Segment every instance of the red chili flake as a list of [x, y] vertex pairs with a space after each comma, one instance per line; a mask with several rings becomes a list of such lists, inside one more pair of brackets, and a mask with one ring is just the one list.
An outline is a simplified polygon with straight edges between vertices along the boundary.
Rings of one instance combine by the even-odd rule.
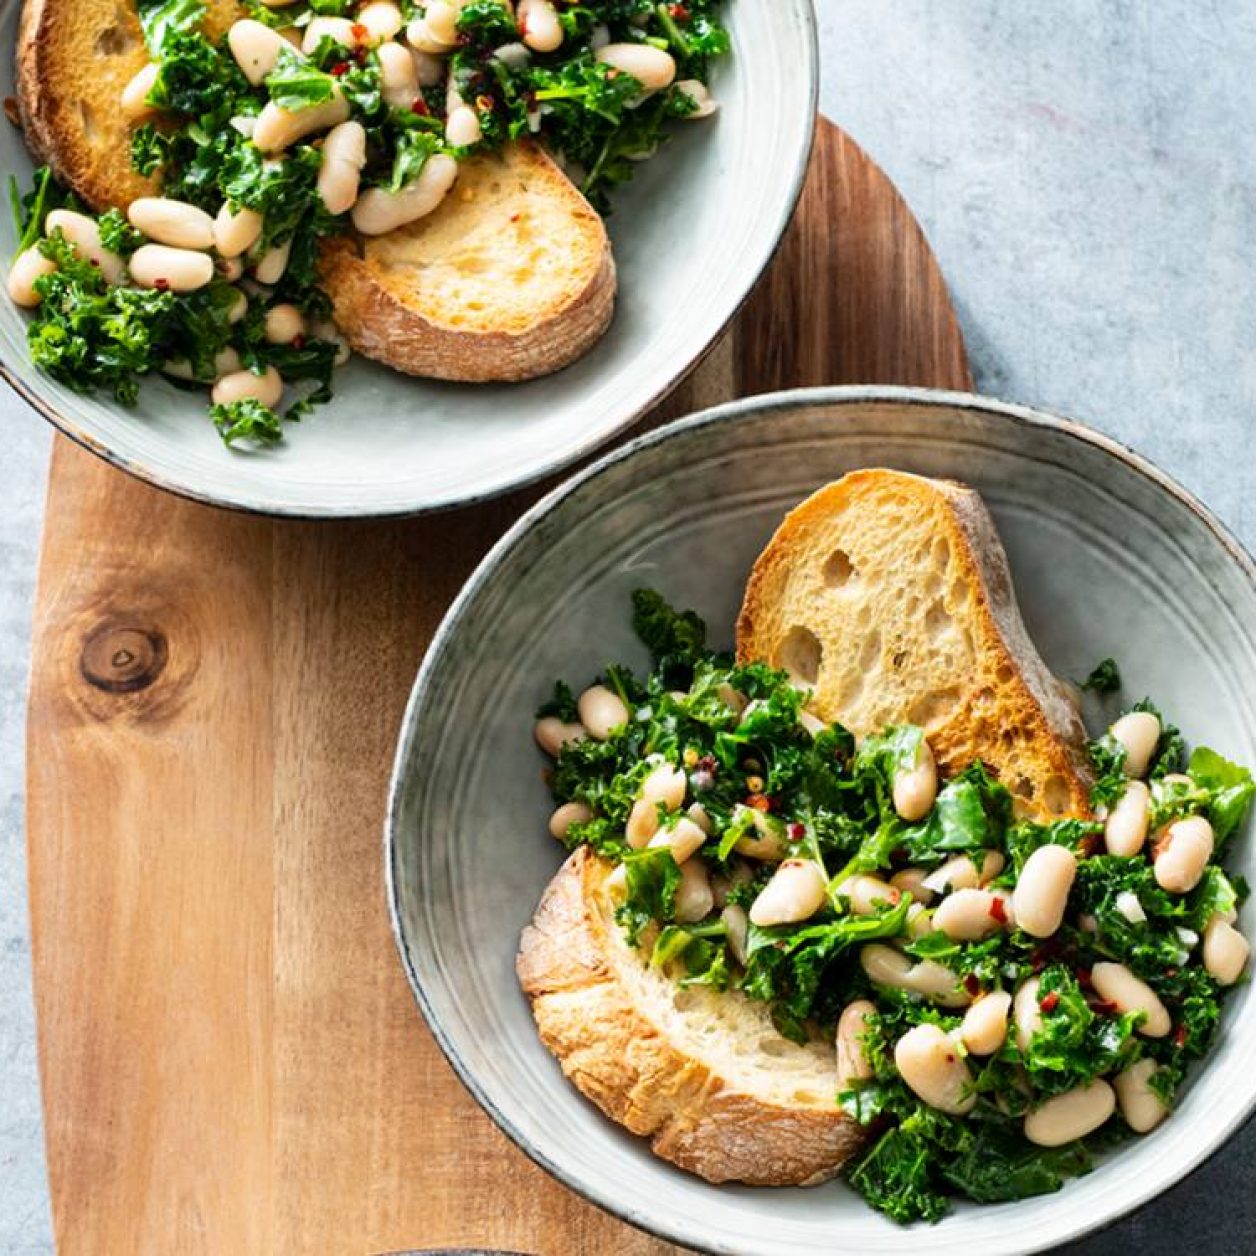
[[963, 979], [963, 984], [966, 992], [971, 996], [976, 996], [980, 989], [980, 983], [975, 974], [968, 974]]
[[1174, 1031], [1172, 1040], [1175, 1046], [1179, 1049], [1184, 1048], [1187, 1037], [1187, 1028], [1185, 1024], [1181, 1022]]
[[1167, 978], [1171, 978], [1178, 975], [1179, 971], [1178, 967], [1170, 967], [1165, 970], [1164, 975]]
[[411, 111], [415, 114], [421, 116], [427, 116], [430, 112], [426, 101], [422, 96], [418, 96], [411, 103]]
[[331, 66], [329, 73], [337, 78], [347, 73], [350, 67], [348, 61], [340, 61]]
[[691, 15], [687, 7], [682, 4], [674, 3], [668, 6], [669, 14], [676, 20], [680, 22], [689, 22]]
[[492, 112], [495, 103], [492, 97], [485, 94], [481, 94], [476, 97], [476, 107], [482, 113]]
[[770, 811], [771, 807], [769, 798], [761, 794], [753, 794], [746, 797], [745, 801], [745, 805], [760, 811], [766, 812]]
[[708, 754], [699, 759], [697, 764], [697, 768], [706, 772], [715, 773], [717, 769], [718, 765], [717, 761], [714, 756]]
[[305, 336], [299, 333], [291, 339], [291, 347], [297, 350], [303, 349], [305, 345]]
[[1118, 1009], [1116, 1003], [1108, 1000], [1093, 1000], [1088, 1003], [1089, 1008], [1095, 1013], [1099, 1015], [1112, 1015], [1116, 1013]]
[[1075, 975], [1079, 985], [1085, 989], [1089, 989], [1093, 987], [1092, 974], [1090, 969], [1085, 967], [1076, 969]]
[[1039, 1007], [1042, 1012], [1048, 1014], [1054, 1011], [1059, 1003], [1059, 994], [1053, 990], [1041, 998], [1039, 1002]]
[[166, 291], [169, 287], [169, 281], [165, 278], [158, 278], [154, 280], [154, 288], [159, 291]]
[[1079, 844], [1080, 852], [1084, 858], [1092, 857], [1099, 853], [1103, 844], [1102, 834], [1092, 833], [1082, 838]]
[[351, 26], [351, 33], [352, 37], [356, 43], [364, 43], [370, 38], [370, 30], [363, 24], [354, 22]]
[[521, 37], [526, 37], [528, 30], [527, 18], [526, 14], [519, 17], [517, 24], [517, 28], [518, 32]]
[[519, 221], [521, 214], [517, 212], [510, 215], [510, 221], [515, 222]]
[[989, 915], [1000, 924], [1006, 924], [1008, 919], [1006, 907], [1001, 897], [997, 896], [992, 897], [989, 909]]
[[788, 824], [787, 831], [787, 836], [789, 841], [796, 842], [802, 841], [806, 834], [806, 828], [802, 823], [796, 822]]

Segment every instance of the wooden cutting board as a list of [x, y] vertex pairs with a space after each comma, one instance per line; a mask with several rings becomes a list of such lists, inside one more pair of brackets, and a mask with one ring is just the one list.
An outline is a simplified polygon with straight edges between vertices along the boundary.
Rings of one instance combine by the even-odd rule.
[[[438, 517], [404, 522], [328, 524], [266, 521], [192, 504], [143, 486], [59, 437], [54, 450], [38, 589], [28, 733], [29, 874], [40, 1059], [55, 1231], [61, 1255], [369, 1253], [428, 1246], [480, 1244], [551, 1255], [673, 1251], [559, 1187], [506, 1140], [462, 1089], [421, 1022], [394, 951], [384, 898], [380, 842], [395, 735], [420, 657], [447, 604], [480, 556], [539, 490]], [[871, 381], [970, 388], [964, 347], [943, 281], [918, 226], [882, 172], [835, 126], [821, 124], [805, 193], [779, 255], [725, 339], [649, 423], [734, 396], [807, 384]]]

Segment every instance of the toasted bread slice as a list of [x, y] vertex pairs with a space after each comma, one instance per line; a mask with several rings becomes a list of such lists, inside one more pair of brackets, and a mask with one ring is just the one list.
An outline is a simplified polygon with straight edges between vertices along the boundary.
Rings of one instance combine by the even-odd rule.
[[523, 933], [517, 963], [518, 977], [530, 1001], [543, 1043], [558, 1057], [564, 1073], [607, 1115], [636, 1134], [649, 1136], [655, 1153], [712, 1182], [736, 1181], [756, 1185], [805, 1185], [831, 1178], [862, 1142], [863, 1130], [836, 1107], [838, 1082], [832, 1041], [798, 1045], [783, 1038], [772, 1025], [767, 1007], [739, 994], [681, 988], [667, 976], [649, 967], [642, 952], [630, 947], [613, 917], [613, 904], [605, 883], [613, 865], [581, 847], [566, 862], [544, 893], [533, 922]]
[[[26, 141], [36, 159], [49, 165], [58, 179], [95, 210], [126, 206], [138, 196], [156, 194], [157, 183], [134, 172], [129, 161], [131, 125], [119, 106], [123, 89], [149, 59], [134, 0], [26, 0], [20, 22], [16, 64], [17, 97]], [[221, 34], [244, 11], [234, 0], [208, 0], [204, 29], [211, 35]]]
[[904, 721], [922, 725], [943, 772], [982, 760], [1012, 792], [1020, 813], [1042, 819], [1089, 815], [1090, 772], [1085, 753], [1085, 731], [1075, 705], [1042, 661], [1028, 636], [1015, 601], [1007, 560], [992, 519], [977, 493], [962, 485], [888, 470], [860, 470], [822, 489], [789, 513], [753, 567], [737, 626], [737, 657], [782, 666], [815, 691], [810, 706], [825, 721], [842, 723], [858, 737]]
[[517, 142], [498, 155], [479, 156], [462, 164], [457, 184], [435, 213], [383, 237], [330, 239], [323, 252], [322, 283], [332, 299], [335, 319], [355, 350], [410, 374], [470, 382], [522, 380], [557, 371], [585, 353], [604, 334], [613, 313], [616, 279], [608, 238], [601, 218], [543, 150], [531, 142]]

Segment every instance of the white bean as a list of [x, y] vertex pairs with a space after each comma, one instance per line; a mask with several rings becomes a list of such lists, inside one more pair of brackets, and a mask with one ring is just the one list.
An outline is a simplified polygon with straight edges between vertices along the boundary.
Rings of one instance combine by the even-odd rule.
[[291, 239], [282, 244], [273, 246], [260, 255], [253, 263], [253, 273], [258, 282], [269, 285], [278, 283], [287, 268], [292, 244]]
[[599, 48], [594, 54], [597, 61], [620, 73], [630, 75], [640, 83], [643, 91], [647, 93], [660, 90], [670, 85], [675, 80], [676, 64], [670, 54], [649, 44], [621, 43], [611, 43]]
[[616, 728], [626, 725], [630, 717], [629, 709], [616, 693], [603, 685], [594, 685], [582, 692], [577, 702], [577, 706], [581, 721], [594, 740], [605, 741]]
[[464, 105], [453, 110], [448, 116], [445, 129], [446, 141], [456, 147], [465, 147], [477, 143], [483, 134], [477, 113], [468, 106]]
[[315, 337], [336, 346], [336, 353], [333, 360], [333, 366], [338, 367], [343, 366], [349, 359], [351, 355], [351, 350], [348, 342], [340, 333], [335, 323], [329, 320], [320, 320], [313, 325], [313, 333]]
[[927, 741], [922, 739], [913, 768], [895, 772], [892, 790], [894, 808], [899, 817], [908, 822], [918, 821], [928, 814], [936, 799], [938, 783], [935, 759]]
[[534, 737], [541, 748], [552, 757], [557, 757], [562, 746], [582, 739], [587, 735], [584, 726], [577, 722], [566, 723], [554, 716], [547, 716], [538, 720], [534, 727]]
[[357, 46], [357, 38], [353, 28], [353, 22], [346, 18], [330, 16], [315, 16], [306, 27], [302, 42], [302, 51], [307, 55], [312, 54], [324, 37], [329, 37], [349, 51]]
[[1128, 922], [1136, 924], [1146, 922], [1147, 917], [1141, 902], [1136, 893], [1129, 891], [1123, 891], [1117, 895], [1114, 904], [1116, 909]]
[[983, 888], [1001, 872], [1006, 862], [1002, 853], [994, 850], [987, 850], [982, 853], [980, 867], [971, 857], [964, 855], [950, 859], [929, 874], [921, 884], [938, 894], [966, 888]]
[[934, 931], [932, 913], [920, 903], [912, 903], [908, 910], [906, 921], [906, 933], [913, 939], [921, 937]]
[[229, 203], [223, 203], [213, 222], [214, 245], [219, 255], [225, 258], [234, 258], [240, 256], [254, 245], [260, 236], [264, 225], [264, 218], [260, 213], [242, 206], [233, 210]]
[[281, 303], [271, 307], [264, 316], [263, 327], [265, 337], [268, 342], [274, 344], [291, 344], [297, 337], [306, 335], [306, 321], [300, 310], [296, 306], [289, 303]]
[[529, 49], [523, 42], [513, 42], [498, 47], [492, 54], [494, 59], [513, 69], [521, 69], [530, 64], [531, 54]]
[[549, 0], [519, 0], [517, 12], [518, 26], [525, 44], [535, 51], [546, 53], [556, 50], [563, 43], [564, 33], [556, 11]]
[[[323, 144], [321, 165], [317, 183], [318, 192], [328, 211], [334, 215], [348, 211], [357, 199], [361, 172], [366, 160], [366, 133], [361, 123], [351, 120], [340, 123], [329, 132]], [[397, 45], [393, 45], [405, 56], [409, 56]]]
[[753, 836], [747, 835], [739, 839], [733, 848], [737, 853], [764, 862], [780, 862], [791, 852], [786, 837], [785, 826], [782, 821], [756, 809], [738, 804], [733, 813], [734, 824], [741, 821], [748, 810], [751, 814], [751, 822], [755, 831]]
[[413, 53], [397, 42], [381, 44], [377, 52], [380, 61], [382, 95], [386, 104], [392, 108], [406, 109], [410, 107], [419, 93], [418, 71]]
[[213, 404], [225, 404], [248, 399], [255, 399], [263, 405], [272, 408], [277, 405], [282, 395], [283, 383], [278, 371], [270, 365], [260, 377], [247, 369], [223, 375], [215, 384], [212, 391]]
[[954, 1042], [938, 1025], [924, 1023], [914, 1027], [901, 1037], [895, 1047], [895, 1064], [905, 1083], [929, 1106], [952, 1115], [966, 1115], [976, 1105], [976, 1095], [972, 1088], [972, 1077]]
[[1150, 1081], [1159, 1069], [1156, 1062], [1150, 1059], [1141, 1059], [1128, 1067], [1115, 1077], [1112, 1083], [1122, 1116], [1131, 1129], [1139, 1134], [1148, 1132], [1161, 1122], [1168, 1113], [1168, 1109], [1160, 1097], [1150, 1085]]
[[765, 927], [802, 921], [810, 918], [824, 905], [826, 898], [826, 878], [816, 864], [808, 860], [789, 859], [780, 864], [767, 884], [759, 893], [750, 909], [749, 918], [756, 926]]
[[[699, 802], [695, 802], [686, 810], [686, 815], [709, 836], [714, 833], [714, 825], [704, 806]], [[681, 801], [683, 802], [683, 793]]]
[[838, 1090], [848, 1089], [853, 1082], [870, 1079], [873, 1075], [861, 1038], [867, 1031], [867, 1018], [875, 1014], [876, 1008], [869, 1000], [861, 999], [852, 1002], [845, 1007], [838, 1020], [835, 1037]]
[[910, 893], [917, 904], [928, 905], [935, 896], [934, 891], [924, 884], [928, 874], [924, 869], [912, 867], [901, 870], [890, 877], [890, 884], [901, 891]]
[[1016, 1043], [1021, 1052], [1027, 1052], [1033, 1037], [1042, 1026], [1042, 1014], [1040, 1004], [1040, 979], [1032, 976], [1022, 984], [1015, 993], [1012, 1006]]
[[639, 798], [656, 805], [661, 804], [670, 812], [679, 809], [683, 803], [687, 785], [687, 780], [684, 771], [664, 761], [657, 764], [644, 779], [639, 790]]
[[447, 70], [447, 63], [440, 57], [413, 47], [410, 51], [416, 70], [418, 84], [422, 87], [433, 87], [439, 85], [444, 80]]
[[1126, 857], [1132, 857], [1140, 852], [1146, 840], [1148, 829], [1151, 798], [1150, 791], [1143, 781], [1135, 779], [1129, 782], [1124, 792], [1107, 817], [1104, 832], [1106, 848], [1110, 854]]
[[347, 119], [349, 115], [349, 103], [337, 83], [332, 89], [332, 96], [326, 101], [297, 110], [283, 109], [272, 101], [266, 104], [258, 116], [253, 135], [253, 143], [264, 153], [271, 154], [280, 152], [304, 136], [330, 128]]
[[[235, 283], [244, 276], [244, 264], [241, 258], [219, 258], [215, 259], [214, 266], [216, 275], [230, 283]], [[239, 309], [239, 313], [228, 313], [228, 319], [231, 323], [239, 321], [247, 310], [247, 297], [241, 292], [237, 294], [239, 300], [232, 307], [232, 311]]]
[[574, 824], [588, 822], [593, 816], [591, 808], [585, 803], [578, 801], [572, 801], [561, 805], [552, 813], [548, 825], [551, 835], [558, 840], [564, 840], [570, 827]]
[[231, 54], [250, 84], [257, 86], [273, 71], [282, 52], [291, 49], [291, 45], [278, 31], [252, 19], [243, 19], [235, 22], [228, 31], [227, 40]]
[[1250, 945], [1244, 936], [1220, 915], [1214, 915], [1205, 929], [1202, 955], [1205, 969], [1219, 984], [1226, 986], [1234, 984], [1240, 977], [1250, 957]]
[[432, 0], [427, 6], [423, 20], [428, 38], [439, 46], [450, 49], [458, 44], [459, 37], [457, 26], [461, 5], [444, 0]]
[[1025, 862], [1013, 893], [1013, 909], [1017, 926], [1032, 936], [1040, 938], [1051, 937], [1060, 927], [1077, 869], [1077, 858], [1069, 848], [1058, 845], [1044, 845], [1035, 850]]
[[1057, 1147], [1081, 1138], [1102, 1126], [1115, 1111], [1116, 1096], [1112, 1086], [1102, 1079], [1096, 1079], [1088, 1084], [1050, 1099], [1025, 1117], [1023, 1129], [1026, 1139], [1038, 1146]]
[[132, 280], [139, 287], [184, 293], [196, 290], [208, 284], [213, 279], [214, 269], [212, 259], [205, 253], [155, 244], [146, 244], [137, 249], [130, 258], [129, 267]]
[[126, 267], [118, 255], [102, 245], [97, 222], [88, 216], [71, 210], [57, 209], [47, 214], [45, 221], [45, 234], [50, 236], [59, 230], [80, 256], [98, 267], [108, 284], [117, 285], [125, 281]]
[[747, 947], [748, 941], [748, 918], [744, 909], [735, 905], [725, 905], [722, 910], [720, 917], [725, 926], [727, 943], [737, 962], [744, 967], [748, 957]]
[[415, 52], [434, 59], [444, 56], [452, 51], [453, 45], [447, 44], [435, 37], [429, 29], [425, 18], [416, 18], [409, 23], [405, 32], [405, 40]]
[[933, 913], [932, 926], [954, 940], [977, 941], [1009, 926], [1013, 913], [1008, 907], [1005, 896], [986, 890], [970, 888], [959, 890], [946, 897]]
[[356, 22], [367, 30], [367, 43], [373, 47], [385, 44], [393, 39], [401, 30], [404, 23], [401, 12], [397, 5], [386, 0], [373, 0], [357, 11]]
[[33, 286], [36, 280], [57, 270], [55, 264], [41, 254], [36, 245], [22, 251], [14, 260], [10, 269], [7, 284], [9, 296], [19, 306], [29, 308], [37, 306], [42, 299]]
[[1160, 999], [1148, 985], [1133, 974], [1124, 964], [1104, 961], [1092, 965], [1091, 976], [1093, 987], [1102, 999], [1113, 1004], [1120, 1013], [1140, 1012], [1145, 1015], [1137, 1027], [1137, 1032], [1148, 1037], [1165, 1037], [1171, 1028], [1170, 1016]]
[[138, 197], [127, 208], [127, 217], [131, 224], [149, 238], [159, 243], [183, 249], [208, 250], [214, 246], [214, 220], [203, 210], [188, 203], [165, 197]]
[[1191, 816], [1171, 824], [1155, 849], [1153, 858], [1155, 879], [1162, 889], [1174, 893], [1186, 893], [1198, 884], [1213, 853], [1214, 837], [1211, 825], [1201, 816]]
[[682, 865], [703, 845], [706, 836], [698, 826], [686, 818], [682, 817], [667, 828], [661, 828], [648, 843], [648, 847], [655, 848], [666, 847], [670, 849], [677, 864]]
[[846, 878], [837, 888], [837, 894], [849, 901], [851, 912], [856, 915], [867, 915], [874, 914], [885, 904], [895, 905], [900, 901], [901, 893], [898, 889], [874, 876], [859, 874]]
[[697, 108], [693, 111], [682, 116], [687, 120], [696, 120], [708, 117], [718, 110], [718, 105], [705, 84], [698, 80], [683, 80], [675, 83], [675, 89], [682, 92], [696, 103]]
[[967, 1011], [960, 1028], [962, 1041], [971, 1054], [979, 1056], [988, 1056], [1000, 1049], [1006, 1039], [1010, 1009], [1012, 1001], [1011, 995], [1004, 991], [993, 991], [979, 998]]
[[[241, 362], [237, 350], [228, 346], [218, 352], [214, 358], [211, 378], [215, 379], [240, 370]], [[181, 358], [168, 360], [161, 367], [162, 373], [174, 378], [187, 381], [193, 381], [197, 379], [189, 360]]]
[[628, 845], [634, 849], [640, 849], [646, 846], [658, 831], [660, 821], [657, 807], [654, 803], [641, 799], [634, 803], [625, 826], [625, 837]]
[[972, 1000], [960, 985], [957, 975], [938, 963], [928, 960], [915, 962], [895, 948], [879, 943], [869, 943], [861, 948], [860, 963], [868, 977], [876, 983], [908, 990], [930, 998], [945, 1007], [966, 1007]]
[[1138, 778], [1146, 774], [1161, 734], [1161, 725], [1156, 716], [1148, 712], [1129, 712], [1111, 725], [1109, 732], [1124, 748], [1126, 753], [1122, 769], [1126, 776]]
[[714, 909], [714, 900], [708, 871], [701, 859], [689, 858], [681, 867], [681, 878], [675, 894], [674, 911], [676, 920], [681, 923], [694, 923], [702, 920]]
[[452, 156], [442, 153], [429, 157], [417, 178], [395, 193], [373, 187], [362, 194], [353, 208], [352, 221], [357, 230], [366, 235], [383, 234], [421, 218], [434, 211], [444, 199], [457, 177], [458, 163]]
[[159, 66], [155, 63], [149, 63], [139, 70], [128, 82], [121, 95], [121, 106], [123, 114], [129, 121], [136, 122], [157, 114], [160, 109], [148, 102], [147, 97], [156, 84], [159, 74]]

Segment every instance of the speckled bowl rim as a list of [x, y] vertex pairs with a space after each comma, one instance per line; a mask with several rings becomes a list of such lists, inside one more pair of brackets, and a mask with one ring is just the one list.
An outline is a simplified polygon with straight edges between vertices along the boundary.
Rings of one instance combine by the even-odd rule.
[[428, 503], [402, 503], [374, 509], [369, 500], [317, 510], [247, 499], [227, 499], [174, 480], [138, 460], [128, 459], [75, 423], [40, 392], [38, 371], [30, 362], [12, 363], [0, 356], [0, 377], [29, 405], [63, 435], [97, 457], [141, 481], [179, 497], [243, 514], [299, 520], [374, 519], [419, 517], [480, 504], [538, 482], [578, 462], [631, 428], [642, 416], [663, 402], [709, 355], [746, 302], [774, 257], [794, 214], [803, 189], [815, 141], [819, 96], [819, 36], [814, 0], [799, 6], [808, 56], [797, 72], [806, 75], [809, 104], [801, 142], [789, 175], [790, 190], [776, 224], [761, 237], [759, 257], [745, 272], [744, 284], [711, 337], [688, 362], [664, 377], [642, 406], [558, 451], [553, 458], [516, 476], [503, 475], [500, 481], [480, 490]]
[[[518, 1130], [484, 1090], [442, 1028], [410, 957], [399, 901], [396, 860], [406, 764], [411, 760], [419, 714], [435, 669], [449, 641], [457, 635], [470, 603], [493, 578], [516, 545], [567, 498], [644, 450], [695, 430], [740, 422], [795, 409], [886, 404], [973, 411], [1007, 420], [1011, 425], [1056, 432], [1112, 456], [1184, 506], [1206, 529], [1256, 590], [1256, 560], [1201, 501], [1146, 458], [1121, 443], [1073, 419], [1050, 412], [973, 393], [884, 385], [842, 385], [796, 389], [748, 397], [697, 412], [637, 437], [571, 476], [524, 513], [483, 558], [449, 607], [424, 654], [404, 715], [392, 772], [383, 840], [385, 884], [391, 924], [400, 960], [424, 1021], [463, 1085], [496, 1125], [533, 1161], [577, 1195], [656, 1238], [719, 1256], [721, 1250], [704, 1245], [697, 1221], [694, 1234], [674, 1231], [633, 1205], [589, 1186], [556, 1164]], [[1204, 1139], [1198, 1156], [1170, 1183], [1155, 1181], [1135, 1185], [1117, 1210], [1091, 1217], [1076, 1217], [1064, 1230], [1024, 1253], [1036, 1252], [1104, 1230], [1196, 1171], [1236, 1133], [1256, 1108], [1255, 1093]]]

